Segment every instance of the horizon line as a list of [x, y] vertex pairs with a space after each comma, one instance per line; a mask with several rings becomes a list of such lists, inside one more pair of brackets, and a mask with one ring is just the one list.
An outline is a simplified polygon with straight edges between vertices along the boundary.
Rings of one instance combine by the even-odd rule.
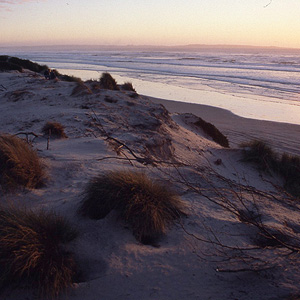
[[224, 49], [228, 48], [233, 49], [257, 49], [292, 50], [300, 50], [300, 48], [295, 47], [275, 46], [264, 46], [236, 44], [192, 44], [170, 45], [164, 45], [142, 44], [124, 44], [120, 45], [114, 44], [67, 44], [35, 45], [30, 45], [0, 45], [0, 49], [3, 48], [21, 48], [19, 47], [26, 48], [50, 48], [59, 47], [63, 48], [70, 47], [90, 47], [117, 48], [150, 48], [154, 49], [155, 48], [160, 49], [158, 48], [177, 49], [179, 48], [184, 49], [197, 49], [195, 48], [204, 49], [213, 48], [220, 49]]

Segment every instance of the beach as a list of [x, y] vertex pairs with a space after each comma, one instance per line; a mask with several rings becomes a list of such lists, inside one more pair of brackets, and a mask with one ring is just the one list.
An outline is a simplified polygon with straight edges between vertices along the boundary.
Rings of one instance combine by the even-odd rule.
[[243, 142], [248, 142], [255, 139], [265, 141], [277, 151], [281, 153], [285, 152], [291, 154], [300, 155], [300, 125], [251, 119], [238, 116], [227, 110], [211, 106], [175, 101], [154, 98], [150, 98], [153, 102], [162, 104], [172, 113], [191, 113], [213, 124], [224, 134], [228, 137], [231, 147], [236, 148]]

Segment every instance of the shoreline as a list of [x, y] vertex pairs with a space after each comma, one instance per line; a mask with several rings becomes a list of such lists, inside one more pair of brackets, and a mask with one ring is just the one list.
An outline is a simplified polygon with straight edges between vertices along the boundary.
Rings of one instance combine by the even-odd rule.
[[161, 99], [160, 98], [148, 97], [154, 102], [164, 105], [171, 114], [182, 113], [191, 113], [216, 126], [222, 133], [228, 137], [231, 148], [237, 148], [241, 143], [257, 139], [265, 141], [277, 152], [283, 153], [284, 152], [295, 155], [300, 155], [300, 125], [285, 123], [253, 119], [241, 117], [225, 109], [202, 104], [198, 104]]

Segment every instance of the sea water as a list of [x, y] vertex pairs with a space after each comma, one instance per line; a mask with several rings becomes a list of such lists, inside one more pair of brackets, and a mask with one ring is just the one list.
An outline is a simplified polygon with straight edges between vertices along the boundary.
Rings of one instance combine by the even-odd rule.
[[110, 49], [98, 47], [73, 48], [65, 47], [61, 49], [57, 48], [15, 49], [0, 49], [3, 54], [13, 55], [40, 63], [56, 69], [62, 73], [79, 77], [84, 80], [100, 78], [102, 72], [109, 72], [116, 79], [118, 83], [131, 82], [138, 93], [154, 97], [178, 101], [210, 105], [226, 109], [240, 116], [257, 119], [300, 124], [300, 50], [271, 48], [267, 49], [257, 48], [213, 48], [193, 49], [189, 48], [160, 50], [152, 48], [130, 49], [125, 47], [121, 49]]

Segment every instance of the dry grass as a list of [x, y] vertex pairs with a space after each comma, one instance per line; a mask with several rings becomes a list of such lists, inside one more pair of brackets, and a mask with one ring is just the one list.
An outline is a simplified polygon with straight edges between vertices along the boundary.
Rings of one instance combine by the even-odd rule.
[[42, 130], [42, 133], [44, 133], [44, 135], [50, 135], [51, 137], [58, 138], [67, 138], [67, 136], [64, 131], [64, 126], [61, 124], [57, 122], [48, 122], [43, 126]]
[[208, 122], [207, 122], [200, 118], [198, 118], [198, 121], [193, 124], [199, 127], [209, 136], [213, 139], [213, 141], [224, 147], [229, 148], [229, 143], [227, 137], [220, 132], [214, 125]]
[[136, 93], [136, 91], [133, 86], [131, 82], [126, 82], [121, 86], [122, 90], [131, 91]]
[[110, 74], [106, 72], [107, 73], [102, 73], [101, 77], [100, 78], [100, 84], [103, 89], [114, 90], [119, 90], [119, 88], [115, 80]]
[[10, 135], [6, 135], [2, 134], [0, 137], [0, 182], [3, 188], [7, 190], [13, 190], [19, 186], [23, 186], [27, 188], [37, 188], [43, 185], [45, 178], [45, 173], [38, 156], [35, 150], [34, 150], [24, 141], [14, 136]]
[[266, 143], [258, 140], [254, 140], [247, 143], [241, 145], [244, 149], [243, 153], [244, 155], [243, 160], [247, 162], [253, 162], [262, 170], [276, 173], [282, 177], [284, 181], [284, 188], [292, 195], [299, 198], [300, 196], [300, 157], [296, 156], [289, 155], [285, 153], [280, 157], [277, 153], [274, 152], [270, 146]]
[[160, 184], [150, 179], [143, 173], [127, 171], [115, 171], [100, 175], [92, 179], [86, 187], [84, 200], [79, 210], [80, 213], [94, 219], [100, 219], [105, 217], [111, 210], [115, 209], [124, 220], [131, 226], [134, 236], [140, 241], [145, 244], [153, 244], [162, 235], [166, 233], [168, 226], [183, 215], [185, 206], [181, 199], [165, 185]]
[[277, 169], [277, 163], [278, 159], [277, 155], [267, 143], [263, 141], [257, 140], [252, 140], [252, 141], [245, 143], [242, 144], [241, 147], [244, 148], [243, 155], [243, 160], [247, 162], [251, 162], [256, 163], [259, 167], [260, 168], [264, 170], [272, 170]]
[[53, 213], [48, 213], [41, 211], [37, 213], [29, 211], [14, 209], [8, 209], [4, 210], [0, 210], [0, 265], [1, 285], [25, 283], [34, 288], [38, 288], [40, 296], [54, 297], [71, 285], [76, 272], [76, 266], [72, 255], [65, 250], [62, 245], [74, 239], [77, 235], [76, 231], [70, 226], [66, 220]]

